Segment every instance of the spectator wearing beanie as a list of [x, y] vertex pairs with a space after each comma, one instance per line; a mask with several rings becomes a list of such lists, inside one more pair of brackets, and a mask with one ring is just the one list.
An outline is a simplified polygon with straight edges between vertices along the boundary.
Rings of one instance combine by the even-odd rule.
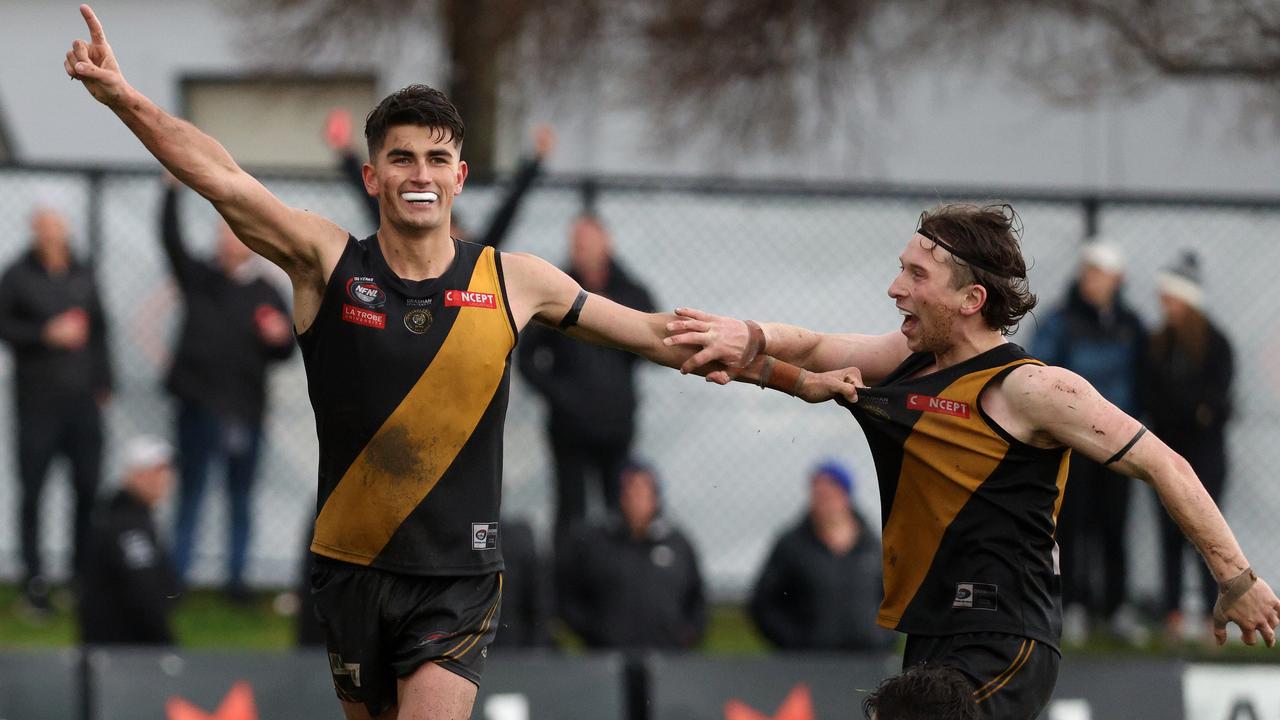
[[852, 475], [839, 462], [825, 461], [810, 473], [809, 505], [801, 519], [776, 542], [757, 581], [750, 602], [750, 614], [763, 635], [780, 650], [867, 651], [885, 649], [894, 643], [893, 633], [878, 627], [875, 621], [883, 593], [880, 544], [853, 503], [854, 483]]
[[[1147, 415], [1151, 430], [1190, 463], [1211, 497], [1221, 506], [1228, 468], [1224, 429], [1232, 413], [1231, 387], [1235, 369], [1231, 343], [1205, 313], [1205, 298], [1198, 256], [1186, 250], [1174, 264], [1163, 271], [1157, 281], [1164, 322], [1151, 338], [1144, 376], [1146, 380]], [[1168, 638], [1177, 641], [1189, 630], [1208, 638], [1208, 621], [1183, 628], [1183, 560], [1190, 546], [1172, 519], [1160, 514], [1163, 579], [1163, 607]], [[1213, 608], [1218, 584], [1205, 567], [1199, 580], [1203, 608]]]

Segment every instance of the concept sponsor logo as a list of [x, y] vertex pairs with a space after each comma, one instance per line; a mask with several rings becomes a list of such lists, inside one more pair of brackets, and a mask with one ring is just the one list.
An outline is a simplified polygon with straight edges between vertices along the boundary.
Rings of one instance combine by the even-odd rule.
[[425, 308], [416, 308], [407, 312], [404, 317], [404, 324], [407, 329], [415, 334], [425, 334], [430, 327], [433, 321], [433, 317], [430, 311]]
[[471, 542], [473, 550], [487, 550], [496, 549], [498, 538], [498, 522], [490, 523], [473, 523], [472, 527]]
[[496, 296], [492, 293], [481, 293], [457, 290], [446, 290], [445, 295], [445, 307], [469, 307], [496, 308]]
[[347, 322], [374, 328], [379, 329], [385, 329], [386, 318], [385, 314], [352, 306], [344, 303], [342, 310], [342, 319]]
[[907, 396], [907, 409], [943, 414], [966, 419], [970, 418], [970, 408], [968, 403], [942, 398], [912, 393]]
[[351, 277], [346, 284], [346, 291], [349, 298], [363, 306], [371, 308], [382, 307], [386, 302], [386, 295], [371, 277]]

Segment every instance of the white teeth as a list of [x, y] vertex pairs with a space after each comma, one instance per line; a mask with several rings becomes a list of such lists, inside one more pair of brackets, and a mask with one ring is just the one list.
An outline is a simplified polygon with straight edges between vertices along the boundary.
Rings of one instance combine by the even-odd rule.
[[905, 317], [911, 317], [914, 315], [902, 308], [898, 308], [901, 315]]
[[402, 199], [408, 202], [434, 202], [438, 200], [438, 195], [433, 192], [405, 192], [401, 194]]

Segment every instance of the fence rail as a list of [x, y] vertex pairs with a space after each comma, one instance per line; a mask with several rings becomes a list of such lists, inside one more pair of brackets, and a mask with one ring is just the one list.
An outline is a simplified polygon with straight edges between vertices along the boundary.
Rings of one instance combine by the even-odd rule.
[[[1040, 296], [1040, 314], [1059, 302], [1073, 276], [1080, 242], [1097, 232], [1123, 248], [1128, 258], [1127, 297], [1152, 327], [1158, 320], [1154, 274], [1184, 248], [1196, 248], [1203, 258], [1210, 310], [1236, 345], [1238, 417], [1230, 427], [1231, 469], [1224, 509], [1255, 566], [1268, 575], [1280, 574], [1280, 557], [1269, 530], [1280, 509], [1280, 492], [1270, 470], [1280, 463], [1280, 417], [1274, 409], [1280, 392], [1280, 293], [1273, 278], [1280, 262], [1280, 197], [1161, 195], [1008, 188], [919, 187], [704, 178], [554, 176], [547, 178], [529, 196], [505, 250], [531, 252], [562, 263], [567, 227], [581, 207], [585, 186], [612, 233], [618, 259], [650, 287], [662, 308], [680, 304], [834, 331], [884, 332], [899, 320], [884, 292], [896, 271], [896, 259], [921, 210], [943, 200], [998, 198], [1012, 202], [1023, 217], [1032, 288]], [[641, 427], [635, 450], [663, 474], [665, 508], [692, 536], [715, 596], [739, 599], [748, 588], [774, 536], [800, 517], [806, 472], [821, 457], [839, 457], [857, 470], [856, 500], [872, 518], [879, 503], [872, 466], [863, 437], [844, 411], [743, 388], [714, 388], [662, 368], [641, 369]], [[171, 409], [160, 385], [181, 307], [168, 279], [157, 233], [161, 184], [155, 167], [0, 166], [0, 262], [8, 263], [26, 247], [28, 212], [37, 204], [65, 210], [79, 251], [94, 258], [109, 317], [119, 389], [108, 413], [108, 484], [120, 440], [139, 431], [171, 434]], [[259, 585], [293, 583], [313, 509], [316, 448], [301, 362], [295, 359], [271, 377], [267, 444], [256, 490], [250, 578]], [[541, 402], [516, 375], [508, 417], [504, 513], [529, 518], [545, 539], [553, 500]], [[264, 171], [258, 175], [288, 203], [320, 212], [359, 235], [373, 230], [358, 198], [333, 176]], [[0, 534], [0, 578], [17, 576], [16, 489], [12, 412], [0, 411], [0, 517], [13, 519]], [[1142, 491], [1129, 528], [1135, 596], [1150, 595], [1156, 587], [1155, 502]], [[222, 576], [226, 505], [215, 489], [207, 508], [195, 569], [197, 582], [216, 583]], [[55, 481], [46, 493], [44, 541], [55, 572], [65, 572], [70, 505], [65, 482]], [[216, 217], [207, 203], [186, 193], [181, 211], [188, 239], [211, 250]], [[472, 182], [457, 201], [467, 219], [483, 217], [498, 200], [494, 186]], [[6, 354], [0, 357], [0, 394], [11, 394], [12, 364]], [[1037, 328], [1031, 316], [1014, 338], [1024, 344]]]

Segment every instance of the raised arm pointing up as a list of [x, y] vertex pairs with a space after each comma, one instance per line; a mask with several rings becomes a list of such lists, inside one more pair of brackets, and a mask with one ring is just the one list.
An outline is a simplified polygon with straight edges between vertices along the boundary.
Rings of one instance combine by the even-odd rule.
[[222, 145], [190, 123], [170, 115], [128, 84], [97, 16], [87, 4], [79, 6], [90, 33], [90, 41], [75, 40], [63, 63], [68, 76], [80, 80], [93, 97], [112, 110], [147, 148], [173, 175], [211, 202], [235, 232], [248, 246], [286, 271], [291, 277], [295, 294], [294, 319], [300, 330], [308, 327], [317, 312], [324, 285], [343, 248], [347, 233], [326, 218], [287, 206], [238, 165]]

